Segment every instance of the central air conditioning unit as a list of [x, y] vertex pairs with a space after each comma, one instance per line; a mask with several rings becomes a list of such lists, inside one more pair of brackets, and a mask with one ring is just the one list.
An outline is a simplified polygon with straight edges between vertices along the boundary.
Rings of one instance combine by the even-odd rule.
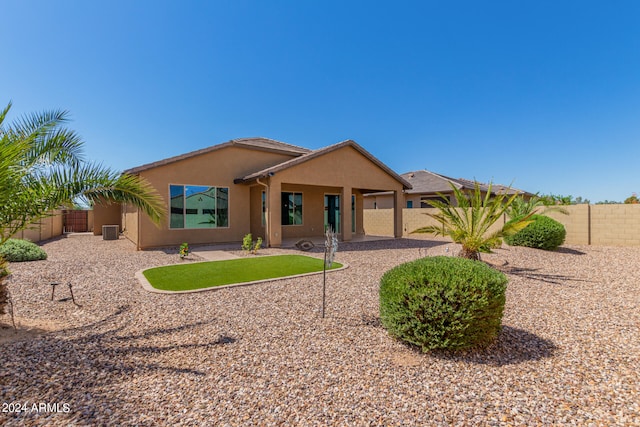
[[103, 240], [118, 240], [119, 236], [119, 226], [117, 225], [104, 225], [103, 224], [102, 229]]

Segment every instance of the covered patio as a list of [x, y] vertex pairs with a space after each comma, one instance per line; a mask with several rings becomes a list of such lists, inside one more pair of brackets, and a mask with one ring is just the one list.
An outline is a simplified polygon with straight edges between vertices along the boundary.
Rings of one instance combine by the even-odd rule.
[[394, 237], [402, 237], [403, 190], [411, 188], [410, 184], [353, 141], [349, 140], [301, 156], [237, 179], [233, 182], [250, 186], [250, 221], [251, 233], [255, 236], [264, 236], [265, 246], [278, 247], [303, 239], [315, 240], [322, 237], [326, 228], [330, 226], [336, 231], [341, 241], [350, 241], [366, 234], [363, 224], [363, 195], [372, 192], [388, 191], [393, 194], [394, 206]]

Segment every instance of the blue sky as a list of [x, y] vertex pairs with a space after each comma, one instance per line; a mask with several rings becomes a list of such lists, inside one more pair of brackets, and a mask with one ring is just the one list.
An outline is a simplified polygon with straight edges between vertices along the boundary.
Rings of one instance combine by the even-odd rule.
[[241, 137], [262, 136], [314, 149], [348, 139], [354, 140], [399, 173], [425, 168], [449, 176], [509, 184], [533, 192], [581, 196], [592, 201], [624, 199], [640, 189], [640, 1], [394, 1], [186, 1], [95, 1], [3, 0], [1, 9], [0, 104], [13, 100], [12, 118], [28, 112], [59, 108], [71, 111], [72, 127], [85, 138], [87, 158], [121, 170]]

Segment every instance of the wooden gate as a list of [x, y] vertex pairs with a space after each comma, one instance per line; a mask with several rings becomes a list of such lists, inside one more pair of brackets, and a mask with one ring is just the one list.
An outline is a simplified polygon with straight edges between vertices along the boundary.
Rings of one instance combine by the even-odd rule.
[[88, 210], [63, 210], [63, 229], [65, 233], [74, 232], [88, 232]]

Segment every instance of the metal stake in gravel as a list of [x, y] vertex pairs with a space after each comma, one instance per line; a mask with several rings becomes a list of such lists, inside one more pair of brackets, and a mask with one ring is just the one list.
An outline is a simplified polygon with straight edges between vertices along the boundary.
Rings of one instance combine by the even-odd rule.
[[324, 256], [323, 277], [322, 300], [322, 318], [325, 318], [326, 282], [326, 271], [327, 267], [331, 267], [336, 251], [337, 253], [338, 243], [337, 237], [333, 230], [331, 226], [328, 226], [325, 232], [325, 247]]

